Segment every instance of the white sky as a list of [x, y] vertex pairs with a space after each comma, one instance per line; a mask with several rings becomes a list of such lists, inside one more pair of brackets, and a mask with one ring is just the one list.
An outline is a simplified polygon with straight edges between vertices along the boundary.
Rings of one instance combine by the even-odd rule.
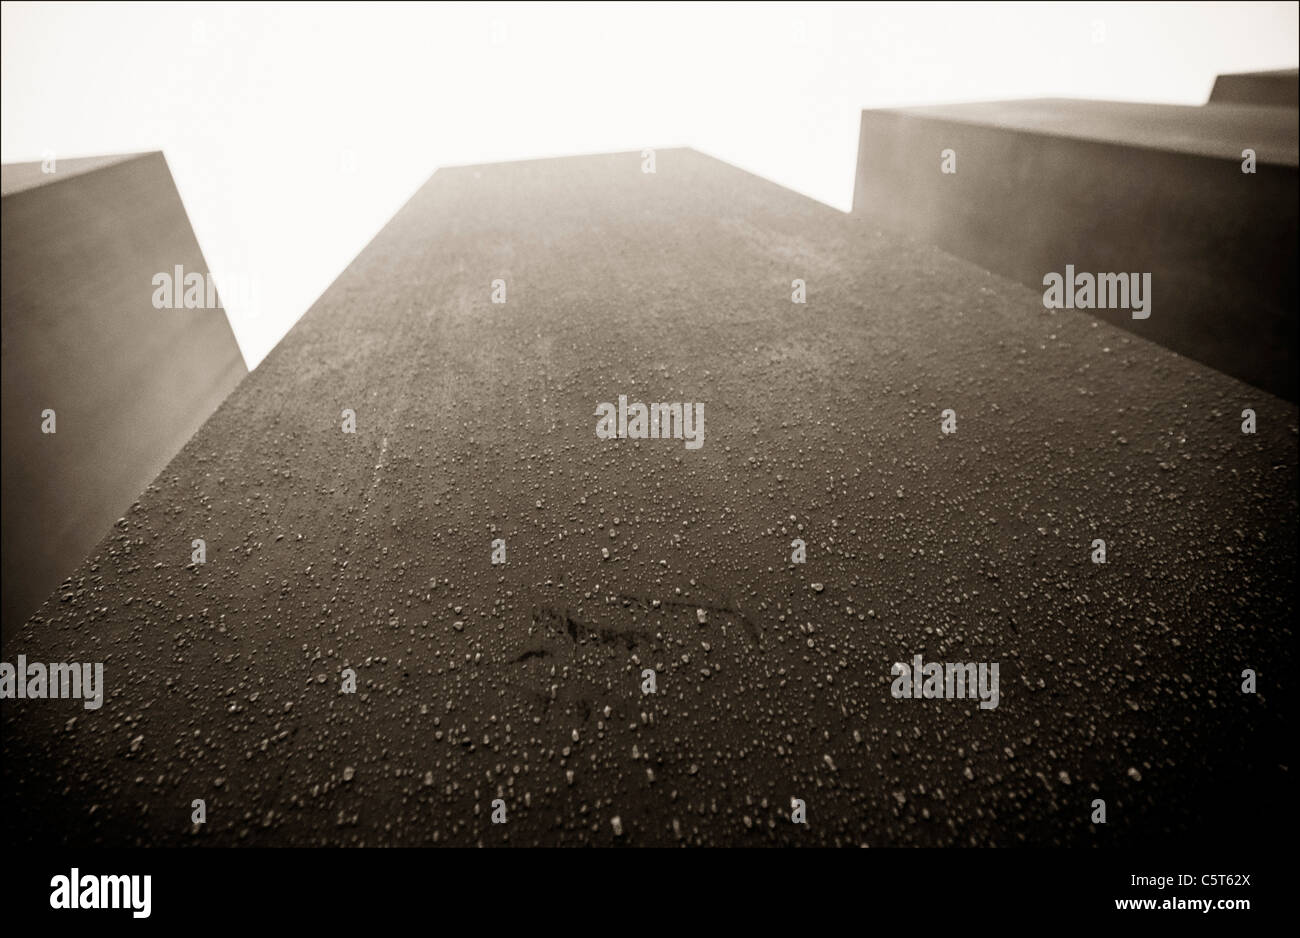
[[151, 150], [164, 150], [205, 257], [216, 277], [246, 277], [252, 296], [222, 295], [249, 368], [254, 367], [437, 166], [652, 147], [691, 146], [847, 211], [851, 202], [861, 108], [1005, 98], [1055, 96], [1203, 104], [1216, 73], [1296, 66], [1299, 3], [756, 4], [369, 4], [2, 4], [0, 160], [12, 162]]

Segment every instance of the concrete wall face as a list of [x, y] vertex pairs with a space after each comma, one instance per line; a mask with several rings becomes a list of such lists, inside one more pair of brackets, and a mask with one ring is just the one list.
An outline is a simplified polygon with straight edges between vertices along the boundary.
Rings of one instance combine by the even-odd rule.
[[[1076, 272], [1149, 272], [1152, 276], [1152, 312], [1148, 319], [1135, 320], [1127, 309], [1085, 311], [1287, 399], [1296, 400], [1297, 221], [1297, 172], [1295, 166], [1259, 162], [1256, 174], [1243, 174], [1239, 160], [1023, 131], [977, 123], [931, 119], [900, 111], [867, 111], [863, 115], [853, 213], [916, 236], [1043, 292], [1043, 276], [1072, 264]], [[946, 148], [957, 153], [957, 173], [940, 172], [940, 153]]]
[[1295, 70], [1282, 70], [1278, 71], [1221, 75], [1217, 77], [1209, 99], [1211, 104], [1234, 103], [1294, 108], [1300, 105], [1300, 73]]
[[[153, 153], [40, 186], [6, 194], [0, 204], [3, 220], [3, 607], [5, 635], [26, 619], [79, 563], [247, 372], [223, 309], [154, 309], [152, 277], [181, 265], [185, 272], [208, 272], [162, 153]], [[55, 411], [55, 433], [43, 433], [42, 412]]]

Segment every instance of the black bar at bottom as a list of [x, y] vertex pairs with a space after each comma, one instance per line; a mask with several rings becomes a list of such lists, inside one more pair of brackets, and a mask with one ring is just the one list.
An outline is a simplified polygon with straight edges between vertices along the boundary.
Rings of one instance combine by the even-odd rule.
[[[441, 910], [464, 912], [472, 921], [487, 912], [495, 929], [503, 916], [547, 928], [600, 913], [600, 921], [652, 927], [695, 909], [768, 922], [771, 916], [829, 915], [836, 908], [865, 923], [1037, 922], [1046, 910], [1069, 922], [1098, 920], [1188, 923], [1191, 918], [1229, 928], [1260, 912], [1282, 913], [1280, 861], [1244, 845], [1242, 850], [962, 850], [646, 851], [325, 850], [317, 849], [42, 851], [24, 856], [6, 879], [6, 923], [34, 919], [52, 924], [150, 926], [285, 924], [299, 927], [375, 926]], [[79, 888], [100, 897], [98, 876], [149, 876], [148, 916], [140, 916], [144, 890], [124, 894], [119, 908], [53, 908], [64, 876], [70, 893], [74, 867]], [[106, 898], [125, 887], [124, 880], [113, 880]]]

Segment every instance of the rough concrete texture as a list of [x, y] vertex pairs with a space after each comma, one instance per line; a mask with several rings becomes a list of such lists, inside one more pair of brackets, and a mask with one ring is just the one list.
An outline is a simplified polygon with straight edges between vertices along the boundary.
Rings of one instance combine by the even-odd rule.
[[[1149, 319], [1133, 319], [1130, 309], [1096, 310], [1098, 317], [1294, 402], [1300, 395], [1297, 379], [1297, 206], [1300, 202], [1297, 168], [1297, 110], [1229, 105], [1201, 108], [1088, 101], [1030, 100], [863, 112], [853, 212], [872, 223], [925, 240], [1042, 292], [1048, 272], [1150, 273], [1153, 299]], [[1256, 173], [1242, 173], [1242, 151], [1256, 150]], [[941, 153], [955, 152], [956, 173], [943, 173]]]
[[[106, 661], [107, 702], [95, 713], [70, 700], [4, 704], [3, 808], [11, 839], [113, 844], [1144, 844], [1283, 836], [1262, 818], [1282, 797], [1281, 715], [1291, 687], [1298, 409], [1084, 314], [1044, 311], [1037, 293], [929, 247], [874, 231], [833, 210], [692, 151], [660, 151], [653, 176], [633, 153], [439, 170], [145, 491], [74, 577], [6, 647], [6, 659]], [[892, 698], [890, 665], [918, 654], [935, 661], [1000, 661], [1000, 704]], [[705, 445], [596, 438], [595, 406], [618, 398], [705, 403]], [[208, 563], [190, 565], [190, 538], [207, 537]], [[1245, 667], [1260, 670], [1261, 694], [1239, 692]], [[790, 823], [791, 797], [807, 802], [808, 825]], [[1089, 562], [1092, 539], [1107, 539], [1109, 563]], [[491, 539], [506, 539], [507, 564], [490, 565]], [[1255, 408], [1260, 432], [1242, 435], [1240, 411]], [[791, 279], [807, 280], [808, 304], [791, 303]], [[358, 693], [339, 693], [345, 667], [357, 669]], [[189, 824], [194, 798], [207, 800], [207, 824]], [[941, 409], [957, 411], [957, 434], [940, 433]], [[807, 540], [807, 564], [790, 563], [793, 538]], [[1095, 798], [1107, 801], [1107, 824], [1089, 824]], [[341, 433], [342, 409], [356, 410], [357, 434]], [[657, 694], [641, 693], [644, 668], [657, 671]], [[490, 302], [496, 278], [507, 281], [507, 303]], [[509, 820], [490, 823], [499, 797]]]
[[1300, 70], [1294, 69], [1218, 75], [1208, 100], [1211, 104], [1234, 103], [1262, 106], [1297, 108], [1300, 104]]
[[[181, 264], [187, 273], [208, 271], [162, 153], [134, 157], [60, 161], [51, 181], [22, 186], [23, 166], [4, 168], [13, 189], [0, 203], [3, 225], [3, 635], [7, 640], [100, 541], [125, 510], [248, 372], [223, 309], [154, 309], [152, 276]], [[55, 410], [55, 433], [42, 432], [44, 410]]]

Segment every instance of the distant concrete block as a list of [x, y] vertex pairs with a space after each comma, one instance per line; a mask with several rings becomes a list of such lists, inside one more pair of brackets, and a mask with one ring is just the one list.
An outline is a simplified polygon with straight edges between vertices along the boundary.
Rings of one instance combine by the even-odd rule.
[[[162, 153], [129, 156], [56, 161], [52, 175], [41, 172], [41, 163], [4, 166], [1, 211], [3, 222], [3, 627], [6, 635], [28, 617], [89, 552], [247, 372], [223, 309], [155, 309], [154, 274], [208, 271]], [[53, 433], [43, 432], [44, 411], [54, 411]]]
[[1209, 104], [1245, 104], [1261, 106], [1300, 107], [1300, 69], [1281, 70], [1218, 75], [1209, 99]]
[[[1194, 107], [1065, 100], [1030, 100], [863, 112], [853, 213], [920, 238], [1041, 291], [1045, 275], [1073, 265], [1077, 272], [1151, 272], [1152, 313], [1137, 321], [1127, 309], [1091, 310], [1091, 314], [1292, 401], [1297, 400], [1297, 112], [1292, 110], [1228, 104]], [[1256, 173], [1242, 173], [1243, 150], [1255, 151]], [[952, 150], [951, 172], [944, 172], [942, 153]]]

